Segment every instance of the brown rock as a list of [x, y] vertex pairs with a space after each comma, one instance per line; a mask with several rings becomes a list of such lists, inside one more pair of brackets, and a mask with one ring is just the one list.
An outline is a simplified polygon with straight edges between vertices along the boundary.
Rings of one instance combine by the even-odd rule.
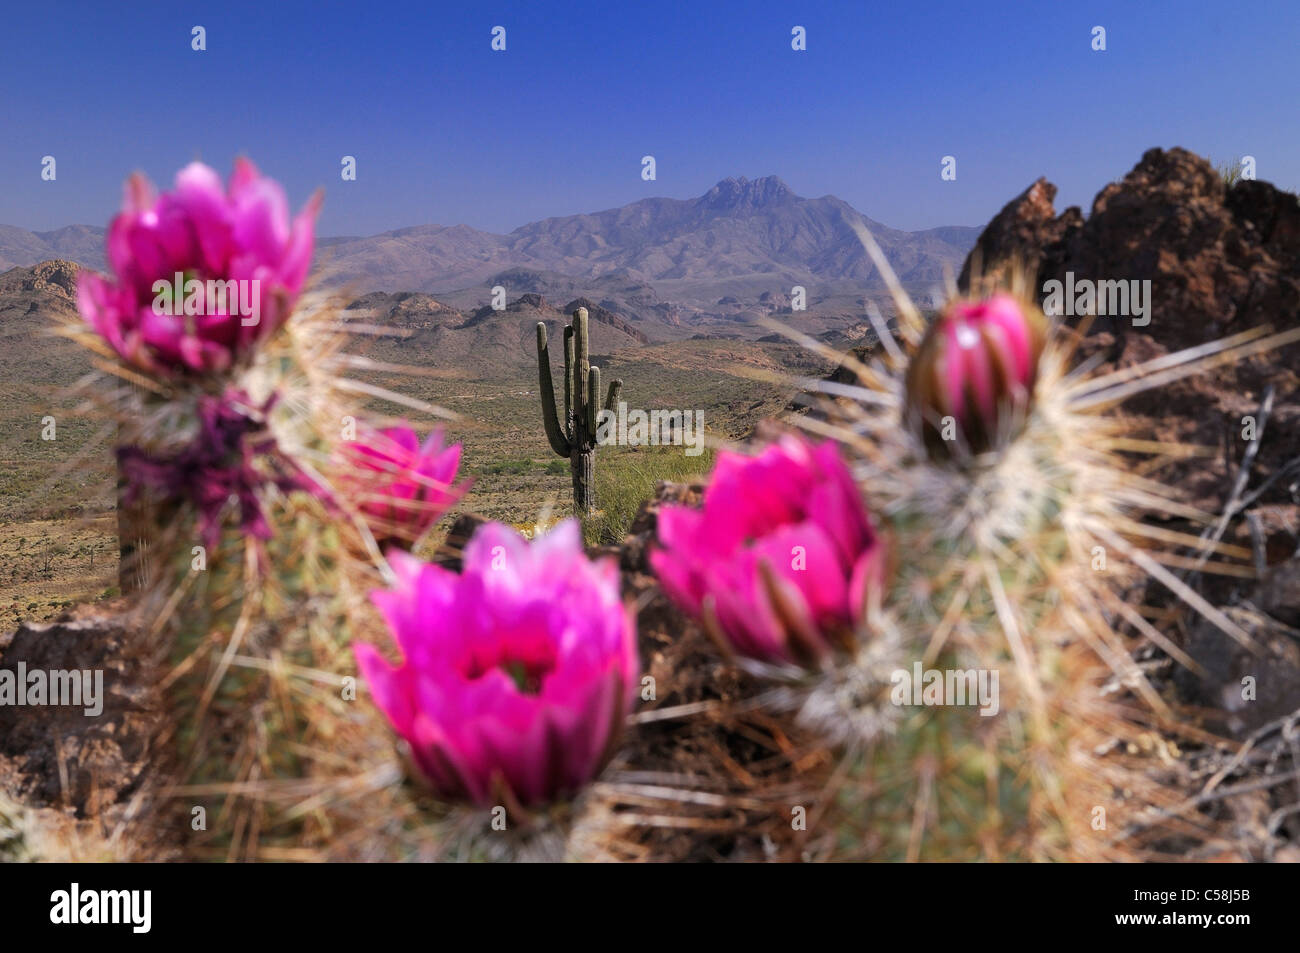
[[461, 572], [464, 548], [477, 530], [488, 522], [485, 518], [471, 513], [462, 513], [454, 521], [441, 545], [433, 552], [432, 561], [454, 572]]
[[[1054, 215], [1055, 188], [1041, 179], [1005, 207], [983, 232], [961, 275], [962, 288], [971, 288], [972, 273], [989, 275], [1024, 266], [1040, 303], [1048, 280], [1150, 280], [1150, 324], [1137, 328], [1128, 316], [1097, 317], [1083, 352], [1103, 351], [1113, 366], [1126, 367], [1262, 325], [1281, 331], [1300, 324], [1300, 200], [1264, 182], [1244, 181], [1229, 188], [1208, 162], [1183, 149], [1151, 149], [1124, 179], [1101, 189], [1086, 220], [1075, 207]], [[1260, 656], [1247, 652], [1210, 624], [1189, 613], [1181, 635], [1186, 648], [1210, 674], [1203, 680], [1181, 671], [1175, 678], [1185, 697], [1212, 710], [1213, 725], [1238, 736], [1300, 707], [1300, 652], [1293, 637], [1277, 625], [1300, 625], [1300, 562], [1296, 562], [1300, 505], [1300, 345], [1293, 345], [1133, 396], [1119, 410], [1143, 436], [1216, 448], [1218, 452], [1167, 465], [1153, 475], [1182, 490], [1189, 501], [1210, 514], [1223, 511], [1247, 446], [1241, 418], [1257, 413], [1267, 387], [1274, 388], [1274, 403], [1251, 470], [1247, 494], [1268, 484], [1251, 507], [1268, 573], [1261, 584], [1206, 576], [1192, 581], [1216, 605], [1242, 608], [1244, 623], [1262, 648]], [[1243, 518], [1230, 523], [1227, 541], [1249, 548], [1254, 541]], [[1242, 678], [1256, 678], [1255, 699], [1242, 700]], [[1153, 591], [1150, 602], [1168, 598]]]
[[[1128, 366], [1264, 324], [1281, 331], [1300, 324], [1300, 200], [1264, 182], [1244, 181], [1229, 189], [1207, 161], [1183, 149], [1150, 149], [1127, 177], [1101, 190], [1086, 221], [1075, 207], [1053, 215], [1054, 186], [1041, 179], [1003, 209], [983, 232], [962, 273], [961, 286], [968, 289], [975, 264], [987, 275], [1022, 263], [1028, 270], [1040, 304], [1047, 280], [1136, 280], [1150, 280], [1152, 303], [1149, 326], [1135, 328], [1128, 317], [1100, 317], [1093, 323], [1094, 347], [1106, 347], [1117, 366]], [[1244, 449], [1241, 417], [1255, 413], [1267, 384], [1276, 388], [1275, 406], [1252, 473], [1252, 487], [1300, 455], [1300, 344], [1134, 396], [1123, 406], [1124, 413], [1148, 419], [1152, 436], [1225, 449], [1225, 453], [1169, 468], [1160, 475], [1182, 487], [1194, 503], [1214, 513], [1222, 507]], [[1293, 505], [1291, 481], [1278, 480], [1259, 502]], [[1296, 539], [1268, 538], [1270, 558], [1295, 552]]]
[[39, 263], [27, 268], [14, 268], [0, 275], [0, 294], [20, 294], [41, 293], [69, 303], [75, 303], [77, 278], [82, 266], [70, 261], [56, 259]]
[[1016, 264], [1036, 274], [1047, 251], [1060, 242], [1064, 234], [1082, 224], [1082, 216], [1076, 206], [1071, 208], [1057, 218], [1053, 204], [1058, 188], [1041, 177], [1021, 194], [1006, 205], [984, 230], [963, 266], [959, 281], [961, 288], [969, 288], [973, 270], [986, 274], [1004, 264]]
[[23, 662], [26, 671], [89, 671], [102, 673], [101, 712], [87, 716], [84, 705], [0, 705], [0, 789], [31, 807], [57, 807], [71, 811], [79, 818], [97, 816], [111, 806], [125, 802], [137, 790], [160, 755], [152, 749], [159, 712], [151, 692], [150, 662], [137, 648], [139, 634], [126, 617], [101, 606], [82, 605], [48, 623], [24, 623], [14, 632], [0, 637], [0, 669], [16, 673]]

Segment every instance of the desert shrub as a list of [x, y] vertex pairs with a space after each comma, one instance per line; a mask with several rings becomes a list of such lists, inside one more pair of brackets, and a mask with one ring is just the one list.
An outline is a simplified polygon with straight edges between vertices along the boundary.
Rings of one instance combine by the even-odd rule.
[[1224, 183], [1228, 188], [1232, 188], [1242, 180], [1242, 171], [1239, 159], [1234, 159], [1219, 164], [1216, 168]]
[[714, 450], [708, 447], [701, 455], [690, 457], [678, 446], [660, 446], [617, 449], [606, 453], [596, 471], [596, 494], [597, 512], [584, 523], [584, 534], [588, 545], [600, 545], [620, 542], [627, 533], [642, 503], [652, 497], [658, 481], [683, 482], [701, 479], [707, 475], [713, 464]]

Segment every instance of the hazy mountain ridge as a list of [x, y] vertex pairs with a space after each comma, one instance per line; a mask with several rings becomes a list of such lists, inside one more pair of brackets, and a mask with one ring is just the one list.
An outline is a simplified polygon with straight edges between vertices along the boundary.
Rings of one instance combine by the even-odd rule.
[[[381, 337], [364, 346], [370, 355], [389, 363], [412, 364], [443, 369], [452, 377], [503, 378], [528, 375], [536, 366], [536, 324], [546, 322], [552, 342], [562, 342], [563, 329], [573, 308], [587, 306], [591, 312], [590, 338], [592, 352], [606, 354], [647, 344], [647, 336], [618, 315], [579, 298], [560, 309], [538, 294], [528, 292], [510, 301], [505, 309], [499, 311], [487, 306], [465, 314], [423, 293], [398, 293], [373, 292], [354, 301], [344, 314], [352, 320], [384, 325], [401, 334], [395, 338]], [[562, 344], [551, 348], [562, 357]]]
[[510, 298], [527, 292], [551, 295], [552, 300], [582, 296], [646, 326], [651, 338], [675, 337], [682, 325], [746, 326], [789, 305], [790, 289], [797, 284], [807, 289], [807, 308], [843, 320], [860, 309], [863, 291], [882, 291], [882, 284], [855, 232], [859, 224], [872, 232], [905, 286], [924, 293], [958, 271], [981, 229], [954, 225], [907, 233], [875, 222], [833, 195], [810, 199], [797, 195], [777, 176], [758, 179], [728, 178], [695, 199], [646, 198], [614, 209], [538, 220], [500, 236], [463, 226], [425, 226], [328, 243], [322, 256], [326, 273], [358, 289], [419, 290], [468, 312], [486, 304], [491, 286], [502, 285]]
[[105, 228], [85, 225], [71, 225], [53, 231], [35, 232], [13, 226], [0, 225], [0, 272], [17, 267], [29, 267], [49, 260], [66, 260], [97, 270], [106, 268], [104, 253]]
[[532, 259], [538, 266], [566, 274], [600, 276], [617, 270], [643, 280], [712, 279], [746, 275], [866, 280], [875, 272], [852, 227], [861, 223], [873, 233], [904, 282], [941, 280], [944, 265], [959, 266], [980, 229], [955, 226], [912, 233], [895, 230], [871, 220], [834, 196], [809, 199], [798, 196], [779, 178], [772, 176], [751, 181], [743, 178], [724, 179], [701, 197], [693, 200], [647, 199], [602, 212], [542, 220], [517, 229], [508, 236], [513, 250]]
[[873, 221], [832, 195], [811, 199], [798, 196], [779, 177], [725, 179], [696, 199], [646, 198], [615, 209], [538, 220], [502, 236], [462, 226], [424, 226], [328, 243], [328, 271], [345, 281], [382, 284], [377, 290], [405, 288], [435, 293], [459, 290], [517, 267], [591, 281], [615, 275], [642, 282], [686, 281], [711, 282], [739, 277], [770, 276], [776, 282], [807, 280], [875, 280], [874, 269], [857, 239], [853, 225], [864, 224], [875, 236], [903, 281], [911, 283], [941, 281], [945, 266], [956, 272], [980, 230], [974, 227], [950, 226], [915, 232], [898, 231]]
[[[876, 223], [837, 197], [802, 198], [777, 176], [725, 179], [695, 199], [647, 198], [614, 209], [538, 220], [500, 236], [464, 225], [418, 225], [371, 236], [320, 238], [317, 271], [320, 279], [358, 294], [412, 292], [437, 295], [442, 302], [467, 313], [487, 305], [491, 286], [503, 285], [510, 301], [524, 293], [546, 294], [553, 301], [585, 298], [620, 317], [643, 324], [650, 337], [675, 337], [684, 325], [744, 325], [788, 307], [793, 285], [807, 288], [807, 309], [843, 318], [860, 307], [863, 292], [880, 292], [882, 285], [854, 230], [858, 224], [870, 229], [905, 286], [923, 291], [958, 271], [981, 229], [954, 225], [907, 233]], [[58, 258], [102, 270], [104, 229], [81, 225], [40, 233], [0, 225], [0, 268]]]

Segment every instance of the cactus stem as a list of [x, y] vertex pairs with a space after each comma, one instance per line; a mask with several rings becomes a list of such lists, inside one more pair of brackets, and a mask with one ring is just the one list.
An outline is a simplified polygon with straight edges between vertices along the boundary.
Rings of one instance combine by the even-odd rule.
[[585, 406], [587, 414], [587, 428], [589, 439], [594, 442], [597, 429], [599, 406], [595, 399], [600, 392], [600, 368], [592, 366], [589, 370], [589, 376], [587, 392], [592, 399], [587, 400]]
[[614, 379], [610, 383], [606, 398], [604, 405], [604, 410], [614, 410], [618, 401], [623, 383], [622, 379]]
[[571, 445], [562, 430], [556, 414], [555, 396], [548, 349], [546, 328], [544, 322], [539, 322], [536, 329], [539, 366], [539, 384], [541, 395], [543, 422], [548, 440], [553, 450], [560, 456], [571, 456]]
[[571, 325], [566, 325], [564, 331], [565, 407], [564, 429], [569, 439], [573, 438], [574, 417], [573, 402], [574, 392], [572, 370], [575, 366], [574, 330]]
[[[550, 367], [545, 323], [537, 324], [537, 340], [543, 420], [550, 446], [558, 455], [570, 458], [575, 510], [579, 516], [589, 516], [594, 510], [594, 457], [597, 444], [596, 435], [600, 412], [601, 377], [599, 368], [590, 365], [589, 332], [589, 315], [585, 307], [573, 311], [573, 322], [564, 330], [565, 364], [565, 411], [563, 422], [556, 415], [554, 388]], [[622, 380], [610, 382], [604, 405], [604, 409], [613, 409], [621, 392]]]

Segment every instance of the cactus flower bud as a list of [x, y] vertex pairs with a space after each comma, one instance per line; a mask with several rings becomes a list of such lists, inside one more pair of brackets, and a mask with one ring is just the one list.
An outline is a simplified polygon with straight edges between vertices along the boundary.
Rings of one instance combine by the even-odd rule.
[[933, 321], [908, 369], [906, 381], [909, 420], [919, 427], [933, 459], [948, 458], [968, 452], [976, 455], [992, 448], [1001, 437], [1012, 434], [1011, 428], [1028, 407], [1037, 377], [1039, 360], [1046, 337], [1046, 321], [1037, 309], [1003, 292], [981, 300], [954, 301]]

